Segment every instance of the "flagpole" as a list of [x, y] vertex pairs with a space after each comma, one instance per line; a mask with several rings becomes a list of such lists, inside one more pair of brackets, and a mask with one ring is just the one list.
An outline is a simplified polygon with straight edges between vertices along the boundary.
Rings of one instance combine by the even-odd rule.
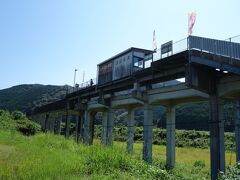
[[85, 75], [85, 71], [83, 71], [83, 78], [82, 82], [84, 82]]
[[74, 74], [74, 88], [75, 86], [76, 82], [75, 84], [76, 76], [77, 69], [75, 69]]
[[152, 63], [154, 58], [154, 53], [157, 53], [157, 44], [156, 40], [155, 29], [153, 32], [153, 45], [152, 43], [153, 47], [153, 51], [152, 58]]

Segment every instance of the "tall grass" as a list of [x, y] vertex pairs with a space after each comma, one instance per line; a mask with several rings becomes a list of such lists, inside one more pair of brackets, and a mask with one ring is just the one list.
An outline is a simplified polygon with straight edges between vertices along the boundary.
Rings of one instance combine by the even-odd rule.
[[[120, 142], [114, 142], [114, 147], [106, 147], [101, 145], [99, 140], [95, 139], [93, 145], [89, 146], [82, 144], [77, 144], [71, 139], [66, 139], [61, 136], [56, 136], [52, 134], [39, 134], [30, 137], [21, 135], [16, 131], [0, 131], [0, 179], [210, 179], [209, 149], [189, 148], [190, 147], [176, 148], [176, 167], [173, 169], [166, 169], [165, 165], [166, 147], [161, 145], [153, 145], [153, 165], [149, 166], [142, 161], [142, 143], [135, 143], [133, 156], [126, 154], [126, 143]], [[226, 152], [227, 165], [230, 157], [230, 152]], [[232, 155], [232, 162], [235, 158], [234, 152]]]
[[[32, 137], [26, 137], [16, 133], [2, 131], [0, 134], [0, 179], [101, 179], [144, 179], [167, 178], [172, 178], [172, 176], [168, 174], [166, 170], [162, 170], [154, 166], [149, 166], [143, 162], [132, 158], [120, 149], [116, 147], [105, 147], [97, 143], [91, 146], [89, 146], [82, 144], [77, 144], [72, 140], [67, 140], [60, 136], [55, 136], [51, 134], [39, 134]], [[3, 151], [7, 148], [10, 150], [8, 154]]]
[[[174, 169], [171, 169], [167, 171], [168, 173], [172, 175], [177, 179], [210, 179], [210, 150], [208, 147], [207, 149], [188, 147], [176, 147], [176, 165]], [[166, 159], [166, 146], [162, 145], [153, 145], [152, 151], [153, 159], [153, 165], [161, 169], [165, 169]], [[236, 163], [236, 157], [235, 152], [226, 151], [225, 155], [226, 165], [232, 165]], [[134, 145], [134, 149], [133, 158], [140, 160], [142, 159], [142, 143], [135, 143]], [[126, 143], [122, 142], [114, 142], [114, 146], [122, 150], [123, 152], [126, 148]]]

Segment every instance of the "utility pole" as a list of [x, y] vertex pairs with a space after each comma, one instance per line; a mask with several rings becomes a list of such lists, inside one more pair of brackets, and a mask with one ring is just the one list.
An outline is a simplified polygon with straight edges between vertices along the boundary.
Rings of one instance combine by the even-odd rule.
[[77, 69], [75, 69], [74, 74], [74, 88], [75, 86], [76, 82], [75, 84], [76, 76]]
[[84, 83], [85, 75], [85, 71], [83, 71], [83, 78], [82, 82]]

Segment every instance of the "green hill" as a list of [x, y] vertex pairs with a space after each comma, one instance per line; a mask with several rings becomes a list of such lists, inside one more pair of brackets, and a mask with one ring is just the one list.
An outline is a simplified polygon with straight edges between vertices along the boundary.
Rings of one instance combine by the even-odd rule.
[[11, 111], [18, 110], [23, 111], [21, 112], [26, 112], [32, 108], [44, 105], [57, 100], [61, 99], [65, 96], [66, 92], [67, 86], [42, 85], [38, 84], [25, 84], [21, 85], [15, 86], [6, 89], [0, 90], [0, 109], [3, 109]]

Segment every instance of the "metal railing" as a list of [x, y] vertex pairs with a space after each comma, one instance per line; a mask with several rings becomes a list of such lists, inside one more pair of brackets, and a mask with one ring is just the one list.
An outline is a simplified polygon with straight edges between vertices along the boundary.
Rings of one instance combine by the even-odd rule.
[[[173, 55], [187, 50], [193, 50], [191, 49], [207, 52], [213, 54], [230, 57], [230, 58], [239, 59], [240, 61], [240, 35], [223, 40], [219, 40], [201, 37], [195, 36], [189, 36], [185, 38], [172, 43], [171, 51], [167, 52], [168, 53], [161, 54], [161, 48], [157, 49], [156, 53], [153, 54], [153, 61], [159, 60]], [[90, 86], [97, 85], [97, 80], [96, 78], [80, 84], [74, 87], [69, 87], [67, 93], [69, 94]], [[149, 66], [145, 66], [145, 68], [147, 67]]]
[[67, 91], [67, 94], [69, 94], [85, 88], [96, 85], [97, 83], [97, 79], [95, 78], [96, 79], [91, 79], [88, 81], [84, 82], [80, 84], [76, 84], [75, 87], [69, 87]]
[[161, 49], [157, 49], [156, 53], [154, 53], [153, 57], [153, 61], [155, 61], [184, 51], [193, 49], [203, 51], [210, 53], [229, 57], [231, 58], [240, 59], [240, 35], [225, 39], [227, 40], [219, 40], [194, 36], [190, 36], [188, 37], [175, 42], [172, 45], [172, 51], [167, 53], [161, 54]]
[[225, 39], [225, 41], [233, 42], [238, 43], [240, 43], [240, 35], [236, 35], [238, 36], [235, 36]]
[[172, 47], [172, 51], [167, 53], [161, 54], [161, 48], [157, 49], [156, 53], [154, 53], [153, 57], [153, 61], [154, 61], [165, 58], [166, 57], [176, 54], [180, 52], [182, 52], [188, 49], [188, 37], [186, 38], [184, 38], [175, 42], [173, 42]]
[[188, 46], [189, 50], [191, 49], [195, 49], [208, 52], [209, 53], [218, 55], [225, 56], [236, 59], [240, 59], [240, 44], [238, 43], [232, 42], [230, 41], [218, 40], [206, 38], [194, 36], [189, 36], [188, 41]]

